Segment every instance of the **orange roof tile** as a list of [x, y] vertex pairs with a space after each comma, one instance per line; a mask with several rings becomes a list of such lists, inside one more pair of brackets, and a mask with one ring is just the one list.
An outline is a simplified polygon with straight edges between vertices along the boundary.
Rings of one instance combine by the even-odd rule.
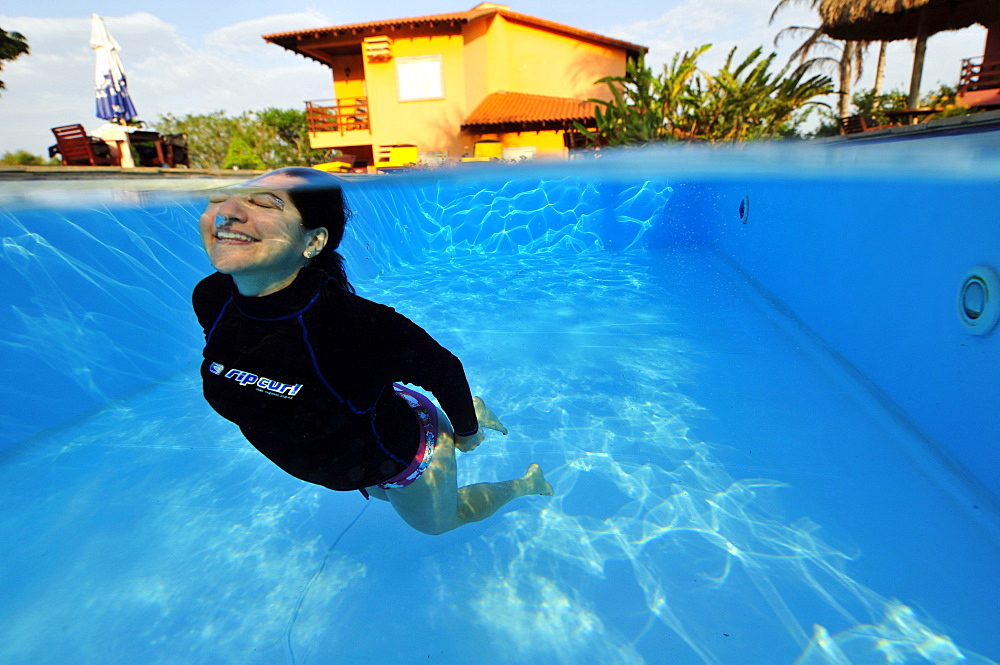
[[462, 130], [508, 131], [568, 128], [575, 119], [586, 125], [594, 125], [596, 103], [579, 99], [555, 97], [501, 91], [488, 95], [465, 120], [462, 125]]
[[295, 43], [309, 38], [338, 37], [377, 33], [389, 29], [445, 24], [464, 24], [482, 17], [498, 14], [509, 20], [535, 26], [595, 42], [621, 48], [629, 55], [635, 57], [648, 51], [647, 47], [616, 39], [551, 21], [511, 11], [505, 6], [485, 3], [467, 11], [404, 18], [390, 19], [262, 35], [264, 39], [296, 52]]

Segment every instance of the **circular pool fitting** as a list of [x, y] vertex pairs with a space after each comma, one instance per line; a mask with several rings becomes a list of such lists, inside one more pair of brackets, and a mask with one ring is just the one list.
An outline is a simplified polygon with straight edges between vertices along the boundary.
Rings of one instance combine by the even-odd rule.
[[985, 266], [978, 266], [967, 272], [959, 293], [958, 304], [958, 313], [960, 319], [970, 333], [977, 335], [985, 335], [992, 331], [1000, 318], [1000, 280], [994, 270]]
[[739, 207], [739, 217], [742, 223], [746, 224], [748, 220], [750, 211], [750, 200], [748, 195], [745, 195], [741, 201]]

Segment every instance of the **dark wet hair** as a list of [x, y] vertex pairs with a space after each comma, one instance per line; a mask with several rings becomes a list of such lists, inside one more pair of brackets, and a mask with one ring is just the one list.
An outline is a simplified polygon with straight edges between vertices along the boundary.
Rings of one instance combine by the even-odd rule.
[[347, 221], [352, 215], [343, 198], [340, 178], [330, 173], [307, 167], [287, 167], [272, 171], [260, 177], [265, 177], [275, 174], [282, 174], [302, 179], [305, 183], [295, 185], [287, 190], [291, 199], [301, 216], [303, 226], [307, 229], [325, 227], [329, 234], [328, 241], [321, 252], [310, 261], [310, 266], [321, 269], [329, 275], [343, 290], [354, 293], [354, 288], [348, 281], [342, 255], [336, 251], [342, 241]]

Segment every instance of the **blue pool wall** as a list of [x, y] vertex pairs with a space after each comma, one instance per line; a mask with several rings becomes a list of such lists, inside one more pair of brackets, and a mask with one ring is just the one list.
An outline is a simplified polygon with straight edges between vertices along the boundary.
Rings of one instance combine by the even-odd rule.
[[[762, 179], [721, 188], [722, 210], [714, 245], [779, 306], [815, 333], [871, 390], [884, 406], [914, 427], [939, 459], [973, 482], [987, 487], [995, 500], [1000, 488], [1000, 331], [980, 337], [967, 331], [958, 317], [958, 295], [968, 270], [984, 265], [1000, 271], [1000, 229], [990, 208], [1000, 191], [997, 180], [969, 178], [947, 181], [918, 177], [889, 177], [842, 182], [804, 177], [793, 187]], [[738, 219], [738, 206], [744, 196], [750, 200], [751, 213], [745, 224]]]
[[[646, 247], [685, 246], [720, 252], [779, 307], [822, 339], [895, 414], [912, 425], [946, 464], [995, 495], [1000, 493], [1000, 464], [996, 452], [1000, 435], [998, 332], [982, 338], [966, 333], [957, 320], [956, 299], [963, 274], [980, 263], [1000, 269], [1000, 231], [989, 215], [988, 202], [997, 196], [997, 177], [869, 171], [853, 175], [840, 164], [802, 167], [743, 158], [741, 168], [717, 167], [725, 158], [669, 154], [596, 164], [354, 180], [345, 187], [355, 214], [342, 247], [351, 277], [360, 287], [401, 265], [423, 265], [474, 254], [619, 252]], [[0, 277], [5, 280], [2, 320], [4, 360], [0, 373], [11, 397], [3, 405], [1, 450], [126, 398], [176, 372], [194, 371], [201, 337], [188, 304], [190, 289], [209, 269], [195, 231], [200, 197], [145, 202], [141, 207], [5, 208], [0, 223], [4, 239]], [[748, 199], [750, 217], [741, 220], [738, 207]]]
[[0, 207], [2, 306], [0, 310], [1, 372], [5, 393], [0, 419], [0, 452], [49, 428], [63, 425], [167, 377], [190, 362], [192, 345], [198, 344], [197, 330], [192, 330], [189, 300], [190, 286], [208, 267], [193, 230], [190, 207], [173, 203], [145, 208], [95, 204], [88, 207], [28, 207], [22, 203]]

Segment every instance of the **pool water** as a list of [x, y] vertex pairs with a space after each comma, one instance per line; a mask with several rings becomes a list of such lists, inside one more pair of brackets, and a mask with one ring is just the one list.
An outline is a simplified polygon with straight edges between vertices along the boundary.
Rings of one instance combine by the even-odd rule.
[[[358, 293], [404, 312], [462, 358], [472, 384], [511, 429], [459, 458], [460, 482], [503, 480], [538, 462], [557, 496], [518, 499], [493, 518], [435, 538], [411, 531], [386, 504], [305, 484], [282, 473], [248, 445], [234, 426], [215, 415], [199, 396], [197, 333], [179, 332], [197, 323], [179, 308], [187, 285], [208, 269], [192, 255], [194, 203], [112, 211], [115, 223], [135, 230], [152, 216], [184, 238], [162, 280], [164, 318], [177, 325], [175, 345], [150, 354], [132, 374], [159, 378], [127, 385], [100, 404], [113, 380], [94, 378], [74, 413], [7, 446], [0, 469], [0, 598], [0, 663], [596, 663], [744, 664], [991, 663], [1000, 658], [997, 618], [1000, 553], [994, 495], [950, 455], [931, 451], [927, 435], [849, 362], [698, 226], [669, 232], [670, 242], [648, 242], [664, 219], [696, 220], [730, 199], [678, 183], [622, 179], [609, 189], [517, 183], [501, 175], [494, 182], [363, 181], [346, 190], [357, 211], [346, 250]], [[82, 214], [80, 226], [99, 226], [104, 210]], [[27, 299], [12, 306], [23, 321], [34, 320]], [[614, 217], [599, 224], [584, 208], [589, 197], [594, 211]], [[24, 235], [5, 233], [7, 246], [25, 247]], [[423, 201], [421, 220], [408, 208], [415, 195]], [[95, 270], [106, 262], [75, 250]], [[158, 293], [151, 275], [135, 287]], [[29, 211], [7, 213], [25, 224]], [[375, 215], [393, 220], [376, 229]]]

